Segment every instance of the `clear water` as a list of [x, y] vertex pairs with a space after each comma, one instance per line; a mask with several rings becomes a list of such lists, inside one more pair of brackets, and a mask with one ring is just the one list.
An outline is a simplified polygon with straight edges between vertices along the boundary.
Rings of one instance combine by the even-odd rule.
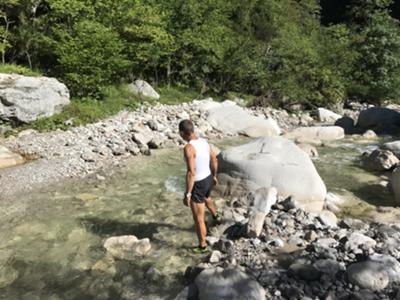
[[[182, 204], [185, 168], [181, 150], [160, 150], [151, 156], [134, 159], [117, 174], [102, 182], [92, 180], [76, 181], [52, 187], [31, 195], [26, 195], [14, 201], [0, 202], [0, 216], [2, 220], [0, 224], [0, 299], [164, 299], [171, 299], [184, 287], [183, 276], [186, 267], [197, 262], [198, 257], [190, 255], [186, 248], [197, 243], [190, 209]], [[153, 248], [146, 257], [138, 257], [136, 261], [117, 261], [113, 264], [107, 263], [105, 250], [102, 246], [106, 238], [113, 236], [134, 234], [139, 238], [149, 238]], [[111, 272], [96, 272], [91, 269], [99, 261], [105, 261]], [[223, 140], [225, 146], [241, 143], [244, 139]], [[151, 274], [152, 267], [160, 271], [158, 275]]]
[[[180, 150], [159, 150], [153, 156], [133, 159], [117, 174], [102, 182], [93, 180], [75, 181], [56, 186], [6, 202], [0, 202], [0, 299], [27, 299], [171, 299], [184, 287], [183, 274], [187, 266], [198, 262], [199, 258], [188, 253], [186, 247], [196, 244], [191, 213], [181, 202], [183, 192], [185, 168]], [[315, 163], [329, 190], [336, 192], [349, 199], [347, 213], [358, 214], [371, 209], [371, 204], [391, 205], [393, 201], [390, 194], [375, 186], [382, 178], [361, 169], [359, 162], [360, 152], [372, 146], [346, 140], [319, 149], [320, 157]], [[132, 234], [140, 238], [149, 237], [152, 245], [152, 251], [145, 257], [138, 257], [136, 261], [124, 261], [108, 262], [102, 244], [108, 236]], [[223, 140], [223, 147], [243, 143], [246, 139]], [[91, 270], [98, 261], [104, 266], [105, 272]], [[152, 267], [160, 271], [158, 275], [151, 272]]]

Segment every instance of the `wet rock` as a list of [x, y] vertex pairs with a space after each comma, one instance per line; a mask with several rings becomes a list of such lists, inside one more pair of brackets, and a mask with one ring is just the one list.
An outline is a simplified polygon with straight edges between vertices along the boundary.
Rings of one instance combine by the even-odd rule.
[[14, 166], [21, 164], [25, 162], [24, 158], [18, 154], [12, 152], [8, 149], [5, 147], [0, 145], [0, 169]]
[[393, 153], [399, 158], [400, 158], [400, 141], [392, 141], [394, 142], [390, 142], [383, 144], [382, 149], [391, 151]]
[[0, 289], [3, 288], [4, 288], [10, 285], [17, 279], [19, 275], [18, 271], [13, 268], [10, 266], [4, 265], [0, 265]]
[[196, 285], [195, 284], [191, 284], [183, 289], [174, 299], [175, 300], [198, 300], [198, 290]]
[[213, 250], [210, 256], [209, 261], [209, 262], [214, 264], [219, 262], [222, 256], [222, 253], [219, 251], [218, 250], [214, 250], [214, 252]]
[[375, 132], [371, 130], [367, 130], [362, 136], [363, 138], [370, 139], [376, 139], [378, 137], [376, 133]]
[[389, 283], [389, 277], [386, 271], [383, 270], [381, 264], [377, 262], [369, 261], [362, 262], [353, 264], [348, 267], [347, 272], [348, 280], [352, 283], [357, 285], [362, 288], [377, 291], [384, 289]]
[[136, 237], [132, 235], [128, 235], [124, 236], [119, 236], [108, 238], [105, 242], [103, 246], [107, 251], [109, 253], [115, 258], [126, 260], [136, 260], [138, 256], [143, 256], [147, 254], [151, 249], [151, 245], [149, 239], [145, 238], [140, 240]]
[[96, 262], [91, 269], [92, 273], [96, 276], [102, 276], [104, 275], [115, 276], [117, 272], [116, 268], [115, 261], [112, 256], [108, 255], [102, 259]]
[[361, 111], [357, 122], [357, 126], [366, 129], [370, 129], [374, 130], [377, 134], [398, 132], [398, 128], [396, 132], [396, 127], [400, 124], [400, 113], [394, 110], [386, 108], [378, 107], [373, 107], [365, 110]]
[[255, 280], [237, 269], [228, 268], [228, 269], [217, 268], [213, 269], [208, 269], [201, 272], [194, 281], [199, 291], [199, 300], [208, 300], [231, 299], [238, 299], [261, 300], [265, 299], [265, 291], [261, 285]]
[[365, 166], [366, 167], [372, 170], [381, 171], [389, 170], [397, 166], [400, 162], [398, 158], [391, 152], [387, 150], [374, 150], [371, 154], [367, 154], [363, 155], [363, 162]]
[[355, 132], [355, 122], [353, 118], [346, 116], [344, 116], [336, 121], [334, 125], [343, 128], [346, 134], [351, 134]]

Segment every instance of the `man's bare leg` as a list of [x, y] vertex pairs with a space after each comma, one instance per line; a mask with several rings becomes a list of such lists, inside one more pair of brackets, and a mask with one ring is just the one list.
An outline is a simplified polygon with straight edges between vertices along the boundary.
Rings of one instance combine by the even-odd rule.
[[199, 246], [201, 247], [205, 247], [207, 246], [206, 241], [206, 228], [204, 214], [205, 216], [205, 204], [203, 203], [197, 203], [191, 200], [190, 205], [192, 210], [193, 218], [195, 223], [195, 227], [199, 242]]
[[212, 197], [209, 197], [205, 199], [205, 204], [207, 208], [215, 219], [216, 215], [217, 217], [217, 211], [215, 206], [211, 198]]

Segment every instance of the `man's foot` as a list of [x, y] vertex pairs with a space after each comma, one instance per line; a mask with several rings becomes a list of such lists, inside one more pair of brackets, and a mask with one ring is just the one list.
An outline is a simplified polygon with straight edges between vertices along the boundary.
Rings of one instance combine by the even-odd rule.
[[219, 213], [217, 212], [215, 216], [213, 216], [214, 223], [217, 225], [220, 225], [222, 223], [222, 219]]
[[193, 247], [189, 249], [190, 252], [194, 254], [207, 254], [209, 251], [206, 245], [205, 247], [195, 246], [197, 247]]

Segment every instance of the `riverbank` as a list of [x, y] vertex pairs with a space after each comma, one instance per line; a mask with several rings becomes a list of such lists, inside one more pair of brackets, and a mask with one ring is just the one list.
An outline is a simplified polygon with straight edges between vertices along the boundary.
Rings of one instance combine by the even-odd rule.
[[[231, 136], [236, 134], [220, 131], [210, 125], [207, 121], [207, 112], [202, 109], [198, 102], [194, 102], [175, 105], [167, 105], [143, 106], [135, 112], [129, 112], [125, 111], [102, 121], [84, 126], [72, 128], [66, 131], [59, 130], [42, 133], [29, 129], [2, 141], [3, 145], [29, 159], [28, 163], [14, 167], [0, 170], [0, 188], [2, 192], [1, 198], [5, 198], [11, 195], [25, 192], [70, 178], [82, 178], [101, 171], [106, 174], [114, 167], [124, 163], [126, 159], [139, 155], [150, 155], [153, 149], [176, 147], [183, 145], [183, 140], [179, 137], [177, 125], [181, 119], [189, 118], [193, 120], [200, 135], [217, 139]], [[285, 111], [266, 108], [249, 109], [242, 108], [251, 115], [272, 118], [276, 120], [282, 130], [286, 131], [298, 126], [311, 124], [315, 121], [307, 113], [291, 114]]]

